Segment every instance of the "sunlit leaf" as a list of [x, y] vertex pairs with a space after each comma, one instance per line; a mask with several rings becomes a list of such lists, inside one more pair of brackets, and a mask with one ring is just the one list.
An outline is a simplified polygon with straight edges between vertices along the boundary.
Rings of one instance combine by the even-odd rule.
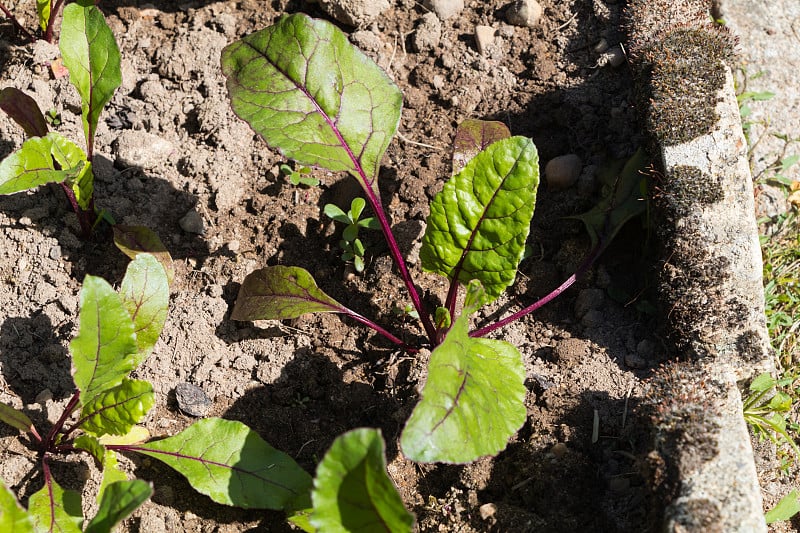
[[463, 169], [470, 160], [480, 152], [493, 143], [510, 137], [511, 133], [506, 125], [498, 121], [488, 121], [472, 119], [466, 119], [457, 127], [454, 141], [452, 162], [453, 174]]
[[300, 164], [322, 167], [332, 171], [347, 171], [354, 175], [364, 189], [378, 197], [377, 177], [381, 158], [397, 129], [403, 97], [399, 89], [377, 65], [349, 42], [346, 35], [329, 22], [313, 19], [301, 13], [281, 17], [276, 24], [233, 43], [223, 50], [221, 63], [234, 111], [272, 146]]
[[85, 528], [85, 533], [109, 533], [121, 521], [127, 517], [149, 498], [153, 492], [150, 484], [141, 480], [126, 480], [113, 482], [106, 487], [100, 500], [97, 513]]
[[137, 255], [144, 253], [152, 254], [161, 264], [166, 271], [169, 284], [172, 284], [175, 275], [173, 261], [170, 254], [156, 233], [144, 226], [132, 226], [116, 224], [113, 227], [115, 245], [126, 255], [131, 259], [135, 259]]
[[99, 441], [96, 437], [86, 434], [82, 434], [74, 439], [73, 446], [78, 449], [84, 450], [90, 453], [98, 463], [102, 465], [104, 461], [106, 453], [106, 449]]
[[10, 155], [0, 162], [0, 194], [9, 194], [35, 188], [46, 183], [55, 182], [62, 182], [79, 175], [86, 163], [86, 156], [80, 148], [57, 133], [51, 132], [44, 137], [34, 137], [25, 141], [20, 149]]
[[18, 533], [31, 533], [34, 531], [33, 526], [33, 522], [28, 512], [21, 507], [17, 501], [15, 496], [6, 486], [4, 482], [0, 478], [0, 531]]
[[197, 491], [207, 495], [216, 502], [245, 508], [284, 509], [294, 500], [310, 489], [312, 479], [292, 458], [270, 446], [256, 433], [242, 423], [215, 418], [208, 418], [198, 421], [177, 435], [143, 445], [127, 447], [127, 449], [148, 455], [165, 463], [182, 474]]
[[525, 422], [526, 416], [524, 379], [525, 371], [521, 355], [513, 345], [505, 341], [470, 337], [468, 333], [468, 314], [473, 313], [485, 298], [477, 281], [469, 285], [464, 313], [455, 320], [445, 339], [431, 354], [426, 382], [422, 391], [422, 398], [415, 408], [401, 435], [402, 452], [410, 459], [420, 462], [466, 463], [487, 455], [495, 455], [505, 448], [509, 439]]
[[130, 431], [124, 435], [119, 436], [107, 434], [102, 436], [98, 439], [101, 444], [106, 445], [130, 445], [145, 442], [150, 439], [150, 434], [146, 427], [137, 425], [137, 426], [132, 427]]
[[765, 518], [766, 523], [769, 524], [779, 521], [784, 521], [789, 520], [797, 514], [800, 513], [800, 494], [797, 490], [793, 490], [778, 502], [775, 507], [766, 513]]
[[46, 31], [51, 15], [51, 2], [54, 0], [36, 0], [37, 12], [38, 19], [40, 28], [43, 32]]
[[407, 533], [413, 529], [414, 517], [405, 508], [401, 499], [386, 470], [384, 442], [378, 430], [363, 428], [350, 431], [337, 438], [318, 466], [312, 494], [313, 508], [311, 523], [320, 531], [335, 533], [357, 531]]
[[63, 489], [51, 478], [50, 483], [32, 495], [29, 500], [29, 512], [33, 519], [34, 527], [37, 532], [60, 533], [80, 533], [83, 518], [80, 494], [76, 491]]
[[166, 320], [169, 303], [169, 281], [162, 263], [155, 256], [145, 253], [140, 253], [135, 256], [128, 266], [120, 288], [120, 295], [124, 306], [130, 314], [135, 326], [136, 339], [138, 350], [134, 364], [137, 366], [142, 363], [152, 350], [158, 339]]
[[295, 318], [306, 313], [342, 313], [347, 311], [342, 305], [319, 289], [310, 273], [299, 267], [272, 266], [257, 270], [249, 274], [242, 283], [231, 317], [235, 320], [247, 321], [269, 319], [286, 319]]
[[516, 136], [496, 142], [477, 155], [457, 174], [450, 179], [432, 202], [420, 254], [423, 269], [440, 274], [464, 284], [474, 279], [479, 280], [492, 300], [498, 297], [514, 279], [530, 228], [539, 180], [538, 154], [530, 138]]
[[155, 401], [151, 384], [146, 381], [129, 379], [125, 378], [119, 385], [103, 391], [84, 404], [80, 414], [84, 421], [81, 428], [97, 436], [108, 434], [119, 435], [126, 435], [134, 425], [141, 421], [153, 406]]

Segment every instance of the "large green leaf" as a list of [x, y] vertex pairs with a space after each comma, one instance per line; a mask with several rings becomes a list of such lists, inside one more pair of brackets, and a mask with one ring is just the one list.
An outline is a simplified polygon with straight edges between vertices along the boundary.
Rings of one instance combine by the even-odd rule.
[[50, 132], [44, 137], [34, 137], [24, 142], [21, 148], [0, 162], [0, 194], [9, 194], [34, 188], [49, 182], [62, 182], [77, 177], [86, 165], [86, 156], [79, 147], [56, 132]]
[[153, 490], [149, 483], [141, 480], [126, 480], [112, 483], [105, 489], [99, 503], [99, 507], [96, 516], [89, 522], [84, 533], [110, 533], [118, 523], [127, 517], [152, 495]]
[[4, 482], [0, 478], [0, 531], [18, 533], [33, 533], [33, 522], [30, 515], [20, 506], [14, 495], [6, 486]]
[[425, 270], [438, 273], [465, 284], [474, 279], [479, 280], [492, 300], [498, 297], [507, 286], [513, 282], [529, 231], [539, 181], [538, 154], [533, 142], [528, 138], [516, 136], [493, 143], [470, 160], [464, 168], [450, 179], [432, 202], [420, 253], [421, 264]]
[[81, 392], [81, 404], [86, 405], [102, 392], [120, 384], [135, 366], [137, 348], [133, 322], [120, 297], [103, 278], [86, 275], [80, 295], [79, 332], [69, 345], [72, 356], [73, 374], [75, 384]]
[[1, 421], [24, 432], [31, 432], [35, 429], [32, 422], [29, 417], [19, 410], [0, 402], [0, 421]]
[[173, 282], [175, 273], [172, 259], [170, 254], [156, 233], [148, 228], [143, 226], [132, 226], [116, 224], [113, 227], [115, 245], [126, 255], [131, 259], [135, 259], [139, 254], [146, 253], [153, 255], [161, 263], [165, 270], [169, 284]]
[[378, 66], [350, 43], [345, 34], [326, 21], [312, 19], [302, 13], [282, 17], [276, 24], [233, 43], [223, 50], [221, 62], [234, 111], [273, 147], [280, 149], [285, 156], [305, 165], [319, 166], [334, 171], [348, 171], [357, 178], [362, 186], [378, 197], [377, 177], [381, 158], [397, 129], [402, 103], [402, 93]]
[[14, 87], [5, 87], [0, 92], [0, 108], [5, 112], [18, 124], [22, 127], [28, 137], [43, 137], [47, 135], [48, 131], [47, 123], [37, 103], [33, 98], [22, 91]]
[[199, 421], [177, 435], [140, 446], [126, 446], [125, 449], [140, 452], [162, 461], [184, 475], [194, 488], [219, 503], [246, 508], [257, 508], [281, 510], [292, 504], [293, 500], [310, 490], [311, 478], [292, 458], [270, 446], [256, 433], [242, 423], [215, 418], [207, 418]]
[[155, 402], [151, 383], [144, 381], [125, 378], [119, 385], [103, 391], [82, 406], [81, 416], [84, 420], [81, 428], [99, 437], [106, 434], [119, 435], [126, 435], [134, 425], [141, 421], [153, 406]]
[[37, 532], [59, 533], [80, 533], [83, 518], [80, 494], [75, 491], [62, 489], [51, 477], [43, 488], [32, 495], [29, 500], [29, 512], [33, 519], [34, 527]]
[[152, 255], [144, 253], [140, 253], [129, 263], [120, 288], [120, 294], [123, 304], [130, 314], [135, 326], [136, 339], [138, 350], [135, 360], [135, 366], [140, 365], [150, 353], [157, 341], [166, 320], [169, 303], [169, 280], [162, 263]]
[[231, 319], [245, 321], [271, 319], [289, 319], [298, 317], [306, 313], [348, 313], [346, 308], [319, 289], [310, 273], [299, 267], [273, 266], [257, 270], [249, 274], [242, 283], [234, 308], [231, 314]]
[[337, 438], [318, 466], [312, 494], [313, 508], [311, 523], [320, 531], [335, 533], [357, 531], [407, 533], [413, 529], [414, 517], [405, 508], [401, 499], [386, 470], [384, 442], [378, 430], [363, 428], [351, 431]]
[[121, 84], [120, 53], [113, 34], [99, 9], [89, 2], [70, 3], [64, 8], [61, 32], [59, 43], [64, 65], [70, 71], [70, 80], [81, 96], [82, 117], [87, 149], [91, 155], [97, 125], [102, 108], [110, 101], [115, 91]]
[[477, 282], [472, 282], [469, 287], [464, 312], [453, 324], [445, 339], [431, 354], [426, 382], [422, 391], [422, 398], [415, 408], [401, 435], [401, 446], [404, 454], [414, 461], [427, 462], [466, 463], [487, 455], [494, 455], [503, 450], [508, 440], [525, 422], [526, 416], [524, 379], [525, 371], [521, 355], [513, 345], [504, 341], [470, 337], [468, 333], [468, 315], [476, 310], [481, 300], [485, 299]]

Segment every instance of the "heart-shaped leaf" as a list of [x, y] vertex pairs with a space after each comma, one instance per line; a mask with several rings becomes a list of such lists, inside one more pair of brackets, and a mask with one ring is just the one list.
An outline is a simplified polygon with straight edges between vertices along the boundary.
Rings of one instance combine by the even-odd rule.
[[34, 99], [20, 90], [13, 87], [6, 87], [0, 91], [0, 108], [6, 113], [18, 124], [22, 127], [28, 137], [43, 137], [47, 135], [48, 131], [47, 122], [38, 105]]
[[363, 428], [345, 433], [336, 439], [318, 466], [312, 494], [313, 510], [310, 521], [319, 531], [336, 532], [362, 531], [396, 533], [408, 533], [413, 529], [414, 517], [405, 508], [401, 499], [386, 470], [384, 442], [378, 430]]
[[107, 533], [113, 530], [117, 524], [126, 518], [151, 496], [153, 491], [150, 484], [141, 480], [125, 480], [112, 483], [106, 487], [100, 500], [96, 516], [86, 526], [85, 533]]
[[51, 132], [44, 137], [34, 137], [24, 142], [21, 148], [0, 162], [0, 194], [9, 194], [35, 188], [48, 182], [63, 182], [68, 179], [77, 177], [86, 164], [86, 156], [80, 148], [57, 133]]
[[60, 533], [80, 533], [83, 517], [80, 494], [75, 491], [62, 489], [51, 477], [44, 487], [32, 495], [29, 500], [29, 512], [33, 519], [34, 527], [37, 532]]
[[162, 263], [155, 256], [145, 253], [135, 254], [135, 256], [128, 266], [120, 288], [120, 295], [124, 306], [129, 313], [134, 324], [138, 351], [133, 365], [138, 366], [149, 355], [156, 343], [166, 320], [169, 303], [169, 280]]
[[0, 478], [0, 531], [18, 533], [34, 533], [32, 517], [19, 504], [14, 495], [6, 486], [4, 482]]
[[498, 121], [488, 121], [473, 119], [466, 119], [457, 128], [454, 140], [452, 163], [454, 173], [458, 172], [463, 169], [470, 160], [480, 152], [493, 143], [497, 141], [511, 137], [511, 133], [506, 125]]
[[420, 253], [423, 269], [440, 274], [464, 284], [474, 279], [480, 280], [491, 300], [496, 299], [508, 285], [513, 282], [530, 228], [539, 180], [538, 155], [533, 142], [528, 138], [516, 136], [493, 143], [469, 161], [463, 169], [449, 180], [432, 202]]
[[472, 282], [469, 287], [464, 312], [453, 324], [444, 340], [431, 354], [426, 382], [422, 391], [422, 398], [415, 408], [401, 435], [401, 447], [407, 458], [420, 462], [466, 463], [487, 455], [495, 455], [505, 448], [509, 439], [525, 422], [526, 417], [524, 377], [525, 371], [521, 355], [513, 345], [504, 341], [470, 337], [468, 333], [468, 314], [475, 311], [485, 297], [477, 282]]
[[223, 50], [221, 61], [234, 111], [272, 146], [301, 164], [322, 167], [332, 171], [347, 171], [354, 175], [364, 189], [378, 197], [377, 177], [381, 158], [397, 129], [402, 103], [402, 95], [399, 89], [378, 66], [350, 43], [344, 33], [328, 22], [314, 19], [302, 14], [294, 14], [281, 18], [276, 24], [233, 43]]
[[115, 91], [121, 84], [120, 52], [113, 34], [100, 11], [93, 3], [69, 3], [64, 9], [59, 45], [64, 65], [70, 72], [70, 81], [76, 88], [81, 97], [82, 118], [88, 154], [93, 154], [93, 142], [100, 114], [103, 108], [111, 99]]
[[131, 259], [135, 259], [139, 254], [148, 253], [154, 256], [161, 264], [166, 272], [169, 284], [171, 285], [174, 279], [175, 272], [172, 257], [156, 233], [148, 228], [143, 226], [132, 226], [116, 224], [113, 227], [115, 246]]
[[125, 449], [146, 454], [165, 463], [184, 475], [194, 488], [219, 503], [241, 507], [280, 510], [286, 508], [297, 498], [311, 489], [311, 478], [292, 458], [270, 446], [256, 433], [242, 423], [215, 418], [207, 418], [199, 421], [177, 435], [140, 446], [126, 446]]
[[299, 267], [273, 266], [257, 270], [249, 274], [242, 283], [234, 308], [231, 314], [231, 319], [244, 321], [272, 319], [289, 319], [298, 317], [306, 313], [348, 313], [348, 309], [320, 290], [309, 272]]
[[103, 391], [82, 406], [81, 415], [83, 421], [81, 428], [93, 434], [98, 437], [106, 434], [121, 435], [127, 434], [135, 424], [142, 420], [155, 403], [152, 386], [149, 382], [138, 380], [133, 380], [125, 378], [119, 385]]
[[74, 372], [74, 381], [81, 393], [81, 403], [85, 405], [91, 402], [98, 394], [119, 384], [136, 366], [135, 356], [137, 349], [134, 324], [120, 297], [103, 278], [86, 275], [80, 295], [79, 332], [69, 345]]

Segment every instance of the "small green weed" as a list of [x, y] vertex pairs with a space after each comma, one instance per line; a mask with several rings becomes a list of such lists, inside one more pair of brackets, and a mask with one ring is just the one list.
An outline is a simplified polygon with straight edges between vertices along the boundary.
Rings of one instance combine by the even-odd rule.
[[358, 235], [361, 228], [377, 230], [381, 229], [379, 222], [375, 217], [360, 218], [367, 203], [361, 196], [352, 200], [350, 209], [347, 213], [334, 204], [325, 204], [324, 211], [325, 215], [332, 219], [345, 225], [342, 235], [342, 239], [339, 244], [342, 251], [341, 259], [346, 262], [352, 261], [355, 269], [359, 273], [363, 272], [365, 265], [364, 257], [366, 250]]

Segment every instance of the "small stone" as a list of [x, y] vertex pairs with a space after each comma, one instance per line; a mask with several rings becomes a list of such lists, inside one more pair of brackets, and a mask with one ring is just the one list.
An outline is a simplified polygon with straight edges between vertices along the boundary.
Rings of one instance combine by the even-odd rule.
[[479, 506], [479, 511], [482, 519], [487, 520], [492, 517], [496, 514], [497, 508], [495, 504], [491, 503], [487, 503]]
[[52, 259], [57, 261], [61, 258], [62, 252], [61, 247], [58, 245], [54, 245], [50, 248], [49, 253], [49, 257]]
[[597, 63], [597, 67], [602, 67], [606, 66], [617, 67], [623, 64], [626, 56], [624, 52], [620, 46], [616, 46], [611, 48], [599, 57]]
[[427, 13], [421, 17], [421, 21], [411, 38], [413, 47], [416, 51], [421, 52], [432, 50], [439, 44], [441, 38], [442, 26], [440, 19], [433, 13]]
[[550, 160], [545, 167], [544, 174], [549, 187], [553, 189], [565, 189], [574, 185], [577, 181], [581, 173], [582, 165], [580, 157], [575, 154], [566, 154], [568, 155], [559, 156]]
[[483, 55], [494, 42], [495, 38], [495, 29], [489, 26], [481, 25], [477, 25], [475, 28], [475, 39], [478, 52]]
[[45, 404], [49, 401], [53, 401], [53, 393], [49, 389], [45, 389], [39, 393], [35, 398], [35, 403], [40, 404]]
[[175, 150], [173, 144], [165, 139], [144, 131], [136, 130], [124, 130], [115, 141], [117, 154], [115, 165], [124, 168], [134, 167], [149, 170], [155, 168], [160, 165], [168, 163]]
[[177, 385], [175, 389], [176, 399], [180, 410], [191, 416], [200, 417], [204, 416], [208, 411], [212, 403], [210, 399], [201, 388], [189, 383], [184, 382]]
[[202, 217], [196, 210], [192, 209], [183, 216], [179, 221], [179, 225], [185, 232], [195, 234], [202, 234], [204, 231], [204, 223]]
[[510, 24], [517, 26], [528, 27], [534, 27], [538, 25], [541, 19], [543, 12], [541, 5], [535, 0], [518, 0], [506, 10], [506, 21]]
[[464, 9], [465, 5], [464, 0], [424, 0], [423, 6], [432, 11], [441, 20], [446, 20], [459, 14]]
[[231, 252], [235, 253], [236, 252], [240, 249], [240, 242], [237, 240], [232, 240], [227, 243], [227, 249]]

